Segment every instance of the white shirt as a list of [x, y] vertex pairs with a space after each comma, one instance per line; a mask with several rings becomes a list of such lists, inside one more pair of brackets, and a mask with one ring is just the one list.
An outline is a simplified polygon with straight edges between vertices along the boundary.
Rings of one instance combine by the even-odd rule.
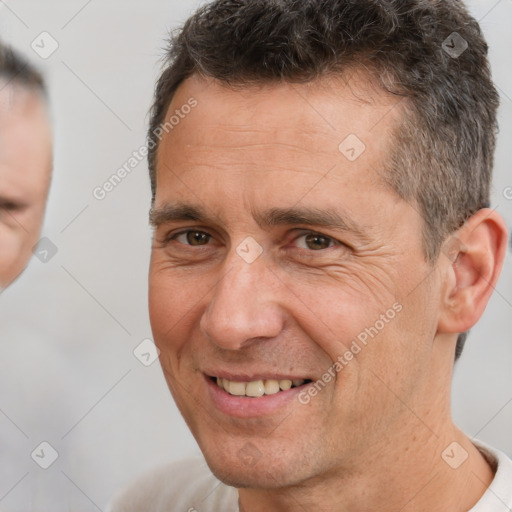
[[[114, 499], [108, 508], [108, 512], [239, 512], [237, 490], [220, 482], [211, 472], [202, 457], [195, 457], [170, 464], [147, 474]], [[496, 472], [492, 483], [480, 500], [469, 512], [510, 512], [512, 508], [512, 461], [505, 454], [479, 442], [475, 444]]]

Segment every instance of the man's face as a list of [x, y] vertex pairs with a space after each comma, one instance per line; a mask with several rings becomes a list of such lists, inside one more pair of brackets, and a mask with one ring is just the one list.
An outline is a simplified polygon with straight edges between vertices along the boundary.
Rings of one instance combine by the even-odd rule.
[[[400, 114], [393, 100], [367, 86], [362, 76], [354, 75], [349, 84], [324, 80], [314, 84], [273, 86], [235, 90], [193, 77], [181, 85], [170, 106], [166, 120], [193, 97], [198, 103], [161, 141], [158, 153], [157, 187], [153, 217], [156, 228], [150, 270], [150, 314], [155, 341], [161, 352], [160, 359], [170, 390], [213, 472], [232, 486], [278, 487], [298, 483], [382, 455], [384, 451], [398, 448], [389, 443], [405, 431], [421, 436], [431, 435], [417, 417], [439, 397], [439, 370], [431, 364], [432, 340], [436, 332], [440, 278], [425, 259], [421, 241], [422, 221], [415, 208], [399, 198], [381, 179], [390, 151], [390, 131]], [[286, 389], [293, 380], [298, 386]]]
[[38, 238], [42, 223], [50, 179], [52, 154], [51, 132], [45, 104], [37, 93], [31, 92], [22, 87], [7, 85], [0, 90], [0, 287], [5, 287], [18, 277], [25, 267], [31, 255], [31, 251]]

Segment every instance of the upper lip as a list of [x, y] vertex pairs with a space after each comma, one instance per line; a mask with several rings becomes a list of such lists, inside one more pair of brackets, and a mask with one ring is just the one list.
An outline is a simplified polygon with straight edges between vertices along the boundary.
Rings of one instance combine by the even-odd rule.
[[208, 377], [216, 377], [225, 379], [230, 381], [241, 382], [250, 382], [260, 380], [311, 380], [307, 376], [299, 375], [282, 374], [270, 372], [237, 372], [237, 373], [221, 370], [210, 370], [202, 372]]

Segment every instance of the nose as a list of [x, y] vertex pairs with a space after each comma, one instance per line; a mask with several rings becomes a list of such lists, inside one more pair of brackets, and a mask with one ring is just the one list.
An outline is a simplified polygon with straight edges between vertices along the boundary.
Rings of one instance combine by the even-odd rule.
[[285, 321], [285, 314], [279, 304], [278, 296], [280, 283], [276, 276], [266, 265], [262, 257], [252, 263], [248, 263], [243, 260], [235, 253], [230, 259], [229, 264], [225, 266], [226, 272], [214, 288], [208, 304], [201, 318], [200, 327], [202, 331], [210, 340], [221, 348], [233, 350], [240, 349], [257, 340], [274, 338], [282, 331]]

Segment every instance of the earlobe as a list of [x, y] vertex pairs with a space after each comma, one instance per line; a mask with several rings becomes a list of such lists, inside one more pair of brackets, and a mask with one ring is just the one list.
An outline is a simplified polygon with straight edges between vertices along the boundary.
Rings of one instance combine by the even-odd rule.
[[441, 299], [438, 332], [451, 333], [459, 333], [467, 331], [479, 320], [496, 285], [503, 265], [507, 248], [507, 228], [503, 219], [496, 211], [486, 208], [479, 211], [469, 218], [464, 225], [443, 244], [439, 263], [445, 265], [443, 293]]

